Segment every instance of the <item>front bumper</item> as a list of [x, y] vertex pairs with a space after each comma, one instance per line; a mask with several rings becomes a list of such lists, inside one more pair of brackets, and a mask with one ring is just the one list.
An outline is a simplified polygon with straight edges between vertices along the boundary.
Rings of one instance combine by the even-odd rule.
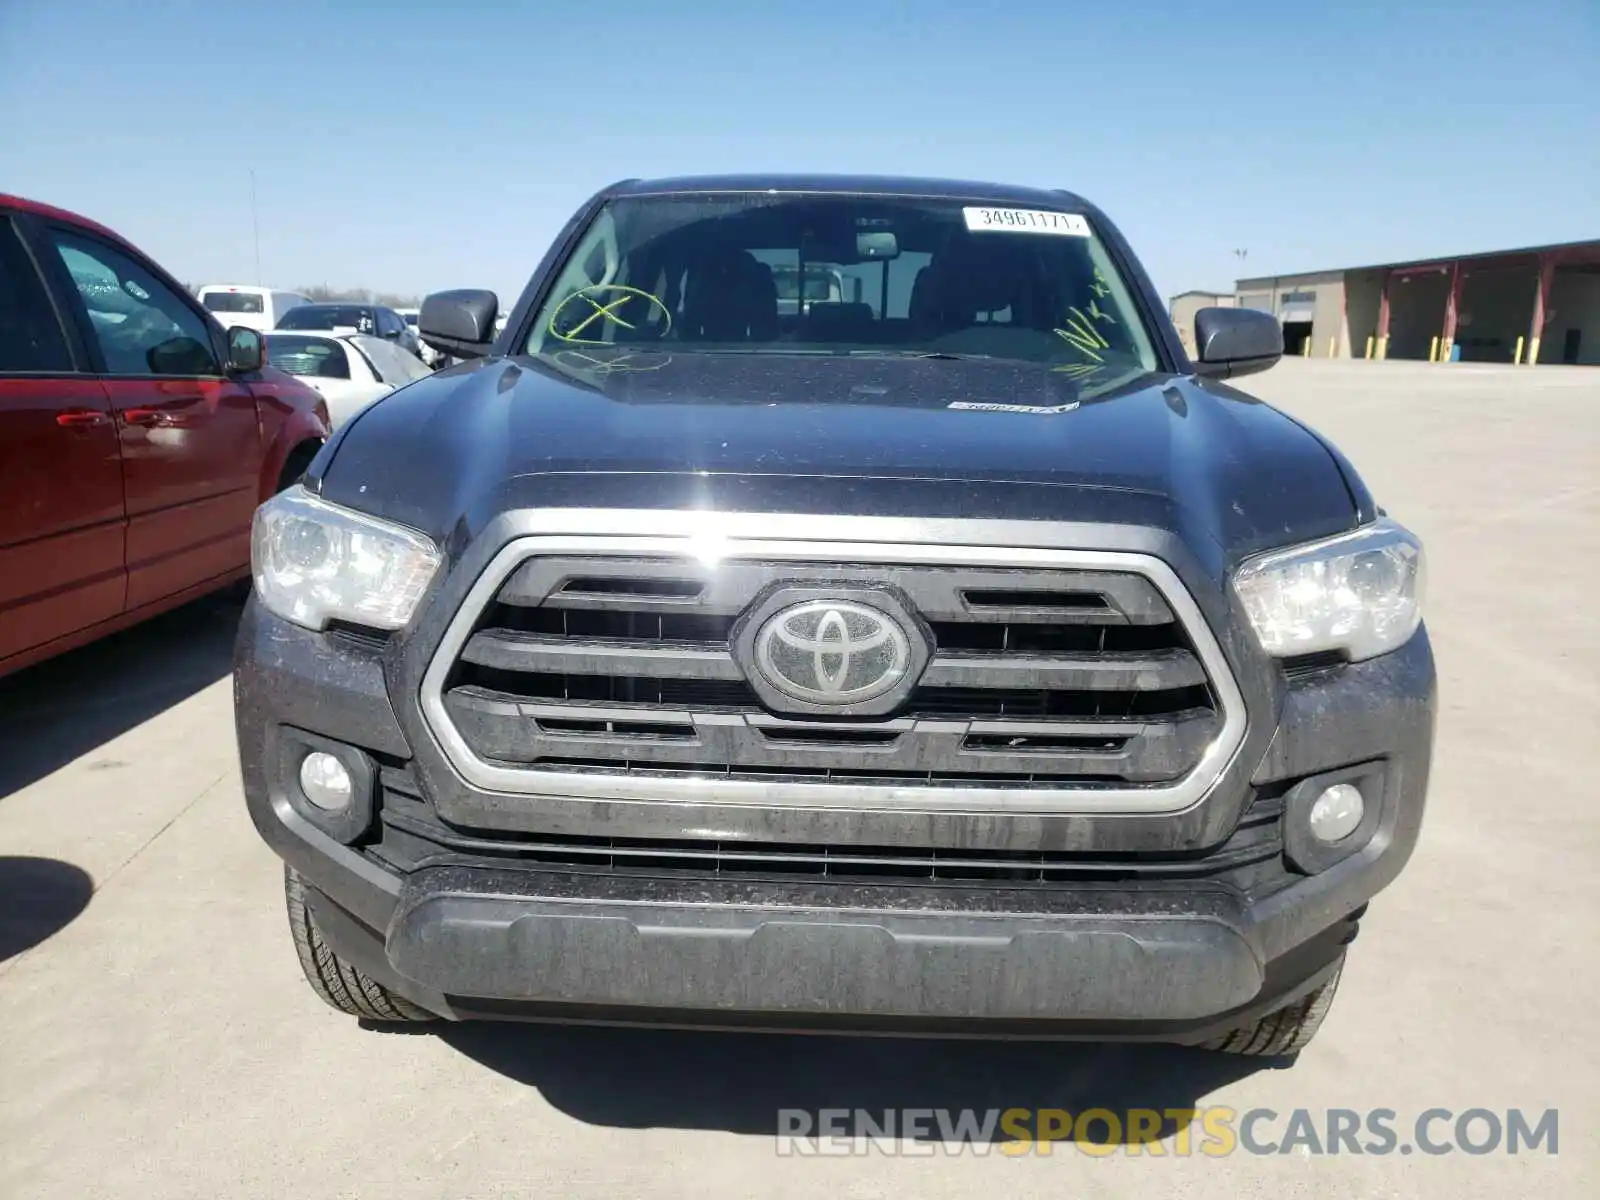
[[386, 954], [397, 973], [441, 991], [498, 999], [586, 1006], [749, 1013], [988, 1020], [1197, 1018], [1243, 1005], [1259, 992], [1263, 975], [1248, 942], [1226, 912], [1138, 913], [1136, 897], [1101, 896], [1106, 913], [1033, 911], [967, 912], [908, 906], [899, 889], [854, 889], [846, 898], [814, 888], [788, 890], [698, 884], [693, 900], [681, 888], [639, 887], [629, 899], [612, 899], [550, 874], [495, 878], [490, 872], [422, 871], [407, 880], [387, 933]]
[[[550, 865], [469, 851], [424, 855], [406, 864], [329, 837], [290, 802], [277, 752], [286, 726], [359, 748], [386, 764], [412, 760], [411, 742], [389, 703], [392, 654], [290, 627], [250, 605], [241, 631], [235, 683], [245, 793], [261, 836], [310, 884], [314, 916], [333, 949], [397, 992], [444, 1017], [539, 1017], [772, 1027], [1014, 1032], [1025, 1035], [1200, 1041], [1293, 999], [1326, 979], [1354, 930], [1354, 918], [1408, 861], [1420, 830], [1432, 734], [1434, 673], [1425, 632], [1392, 655], [1282, 689], [1278, 727], [1245, 791], [1282, 795], [1295, 780], [1365, 762], [1382, 781], [1375, 817], [1354, 853], [1309, 875], [1282, 863], [1257, 883], [1162, 877], [1035, 886], [815, 880]], [[1220, 799], [1242, 812], [1249, 800]]]

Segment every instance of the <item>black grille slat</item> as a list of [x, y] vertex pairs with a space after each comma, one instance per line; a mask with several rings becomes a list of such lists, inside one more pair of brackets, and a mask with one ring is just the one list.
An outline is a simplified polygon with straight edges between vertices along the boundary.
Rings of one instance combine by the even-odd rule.
[[1113, 736], [1097, 737], [1083, 735], [986, 733], [966, 735], [962, 743], [962, 749], [975, 751], [992, 750], [1013, 753], [1112, 753], [1122, 750], [1127, 744], [1130, 738]]
[[445, 825], [403, 784], [397, 788], [385, 774], [381, 819], [385, 830], [400, 830], [436, 853], [450, 854], [488, 865], [560, 866], [611, 872], [684, 872], [721, 876], [807, 875], [820, 879], [845, 880], [870, 877], [899, 882], [987, 883], [999, 880], [1045, 886], [1133, 880], [1216, 880], [1248, 891], [1267, 890], [1282, 879], [1281, 799], [1257, 798], [1225, 843], [1202, 852], [1172, 852], [1156, 855], [1028, 850], [1017, 851], [895, 846], [800, 844], [723, 840], [631, 838], [548, 834], [474, 833]]
[[[768, 563], [734, 560], [711, 568], [672, 559], [542, 556], [529, 559], [500, 588], [498, 601], [514, 606], [607, 607], [645, 611], [682, 611], [687, 604], [705, 614], [736, 616], [776, 577], [847, 585], [865, 582], [915, 594], [917, 608], [929, 620], [1062, 623], [1167, 624], [1175, 620], [1172, 611], [1152, 581], [1136, 573], [1089, 570], [1045, 571], [1021, 568], [987, 568], [799, 562]], [[996, 603], [974, 603], [968, 598], [976, 593], [980, 600], [1016, 600], [1015, 608]], [[1062, 596], [1099, 597], [1098, 607], [1083, 600], [1064, 602]], [[692, 598], [681, 593], [691, 581], [704, 589]], [[587, 590], [567, 592], [567, 584], [580, 580]]]
[[1206, 676], [1197, 658], [1185, 649], [1142, 655], [1106, 654], [1063, 656], [967, 653], [935, 656], [922, 675], [923, 686], [992, 688], [1003, 673], [1011, 690], [1167, 691], [1203, 683]]
[[946, 776], [966, 780], [985, 779], [1001, 785], [1073, 781], [1148, 783], [1169, 779], [1190, 764], [1216, 734], [1215, 716], [1198, 710], [1178, 720], [1153, 722], [902, 719], [873, 723], [803, 722], [737, 709], [670, 711], [649, 706], [529, 700], [466, 686], [450, 692], [445, 703], [453, 723], [481, 756], [503, 764], [545, 770], [567, 766], [588, 769], [603, 761], [619, 772], [641, 774], [656, 770], [709, 775], [750, 774], [835, 780], [868, 776], [881, 781], [930, 783]]
[[[688, 642], [655, 636], [636, 640], [527, 632], [490, 626], [472, 635], [461, 655], [464, 662], [505, 672], [734, 680], [745, 679], [725, 642]], [[1199, 660], [1185, 648], [1141, 654], [1091, 653], [1072, 655], [936, 652], [921, 676], [925, 687], [1007, 688], [1011, 690], [1166, 691], [1199, 684], [1206, 678]]]
[[913, 691], [904, 709], [909, 715], [926, 716], [951, 715], [1040, 719], [1059, 718], [1098, 718], [1110, 715], [1128, 719], [1138, 716], [1174, 718], [1196, 711], [1211, 711], [1209, 689], [1197, 686], [1168, 692], [1065, 692], [1036, 689], [986, 689], [959, 687], [922, 687]]
[[1068, 654], [1153, 653], [1187, 650], [1187, 645], [1175, 625], [1042, 624], [967, 622], [938, 622], [929, 624], [936, 645], [941, 651], [1028, 654]]
[[[1040, 689], [1004, 689], [959, 687], [915, 688], [902, 710], [907, 716], [1022, 717], [1033, 719], [1115, 716], [1121, 718], [1182, 716], [1194, 710], [1211, 711], [1210, 694], [1205, 686], [1148, 692], [1056, 692]], [[511, 697], [626, 704], [683, 706], [692, 708], [758, 710], [762, 707], [752, 688], [743, 680], [677, 679], [483, 670], [461, 678], [459, 686], [474, 686]]]
[[725, 645], [734, 619], [682, 611], [664, 612], [554, 607], [529, 607], [498, 604], [492, 607], [484, 622], [485, 627], [520, 633], [613, 641], [655, 641], [701, 645]]
[[577, 597], [588, 599], [622, 597], [662, 600], [694, 601], [704, 590], [704, 583], [696, 580], [667, 578], [647, 579], [630, 578], [625, 576], [579, 577], [567, 580], [551, 597], [559, 603]]
[[548, 756], [535, 765], [544, 769], [611, 771], [619, 767], [634, 775], [689, 775], [711, 777], [882, 784], [888, 786], [912, 784], [963, 786], [1107, 786], [1122, 782], [1115, 778], [1045, 772], [947, 771], [901, 771], [835, 767], [767, 766], [705, 762], [626, 761], [604, 758]]
[[[533, 558], [511, 574], [479, 617], [444, 687], [445, 710], [479, 758], [529, 771], [702, 774], [709, 778], [760, 778], [948, 786], [1142, 786], [1173, 782], [1194, 766], [1222, 724], [1209, 679], [1189, 636], [1151, 580], [1136, 572], [840, 563], [730, 561], [711, 568], [684, 559]], [[930, 635], [930, 657], [917, 684], [896, 711], [883, 716], [773, 719], [732, 650], [740, 619], [769, 589], [786, 583], [827, 590], [890, 589]]]

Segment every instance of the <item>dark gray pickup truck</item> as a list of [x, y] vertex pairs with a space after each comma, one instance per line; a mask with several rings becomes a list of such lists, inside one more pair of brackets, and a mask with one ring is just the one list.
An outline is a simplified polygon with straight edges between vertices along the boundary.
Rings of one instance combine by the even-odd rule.
[[[428, 297], [419, 324], [431, 346], [464, 362], [381, 399], [339, 429], [298, 486], [260, 508], [254, 532], [254, 591], [237, 644], [237, 724], [249, 812], [285, 864], [290, 925], [310, 984], [336, 1008], [374, 1021], [486, 1017], [1174, 1041], [1251, 1054], [1293, 1053], [1323, 1021], [1360, 916], [1411, 856], [1422, 819], [1434, 721], [1435, 671], [1420, 612], [1424, 560], [1417, 539], [1383, 513], [1349, 463], [1316, 432], [1221, 381], [1275, 364], [1282, 334], [1265, 313], [1202, 310], [1190, 362], [1124, 238], [1096, 208], [1068, 193], [924, 179], [752, 177], [622, 182], [591, 199], [560, 234], [503, 326], [494, 294], [462, 290]], [[780, 309], [775, 277], [807, 278], [808, 263], [844, 278], [843, 296]]]

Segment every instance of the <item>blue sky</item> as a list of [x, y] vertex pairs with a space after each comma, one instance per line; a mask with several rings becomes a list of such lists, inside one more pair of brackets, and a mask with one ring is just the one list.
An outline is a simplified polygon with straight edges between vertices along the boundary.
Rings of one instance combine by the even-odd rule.
[[1239, 272], [1235, 248], [1248, 248], [1245, 274], [1265, 274], [1600, 236], [1600, 1], [1546, 0], [1316, 4], [1156, 0], [1095, 4], [1037, 0], [886, 2], [863, 0], [412, 2], [0, 0], [0, 187], [102, 219], [191, 282], [253, 280], [250, 172], [255, 171], [263, 273], [278, 286], [325, 282], [415, 292], [451, 286], [493, 286], [508, 305], [563, 221], [585, 197], [616, 178], [745, 169], [934, 174], [1073, 188], [1101, 205], [1126, 232], [1163, 292], [1228, 285]]

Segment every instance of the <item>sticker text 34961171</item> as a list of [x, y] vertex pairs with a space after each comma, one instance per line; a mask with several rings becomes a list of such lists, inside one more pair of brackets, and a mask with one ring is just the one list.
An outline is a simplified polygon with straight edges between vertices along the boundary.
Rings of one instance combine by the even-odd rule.
[[1044, 210], [1030, 210], [984, 207], [963, 207], [963, 213], [968, 230], [976, 232], [1007, 232], [1089, 237], [1091, 232], [1086, 219], [1082, 215]]

